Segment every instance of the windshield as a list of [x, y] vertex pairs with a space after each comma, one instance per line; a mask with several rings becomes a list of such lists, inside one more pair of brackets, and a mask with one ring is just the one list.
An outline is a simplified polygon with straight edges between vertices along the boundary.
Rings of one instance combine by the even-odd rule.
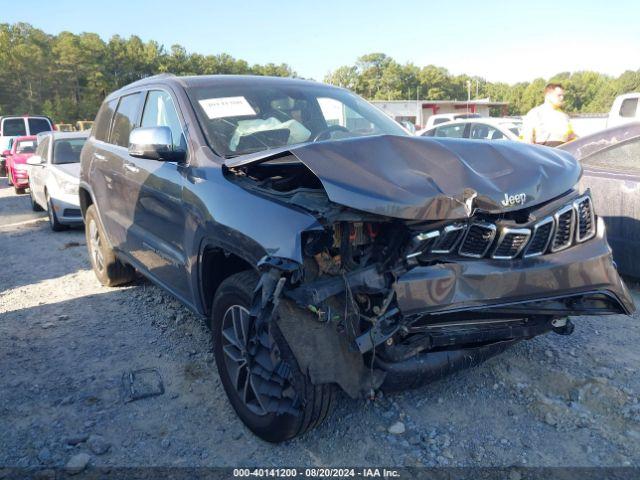
[[58, 140], [54, 143], [53, 156], [53, 164], [61, 164], [76, 163], [80, 162], [80, 154], [83, 146], [87, 138], [78, 138], [76, 139], [64, 139]]
[[346, 91], [319, 85], [275, 85], [271, 83], [263, 86], [252, 84], [194, 87], [187, 89], [191, 98], [210, 145], [218, 155], [230, 157], [284, 146], [316, 141], [385, 134], [408, 135], [396, 122], [359, 97]]

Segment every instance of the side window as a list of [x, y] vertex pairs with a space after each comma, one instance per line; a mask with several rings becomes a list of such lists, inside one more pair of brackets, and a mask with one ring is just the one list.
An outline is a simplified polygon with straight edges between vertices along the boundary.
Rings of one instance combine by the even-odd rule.
[[629, 98], [622, 101], [619, 113], [621, 117], [629, 118], [635, 117], [638, 104], [638, 98]]
[[474, 123], [471, 127], [469, 138], [474, 139], [492, 140], [501, 139], [505, 137], [500, 131], [493, 127], [484, 124]]
[[49, 142], [49, 136], [46, 136], [39, 144], [36, 151], [36, 155], [40, 156], [43, 160], [45, 164], [47, 162], [47, 158]]
[[128, 147], [130, 133], [136, 126], [138, 115], [141, 96], [141, 92], [121, 97], [114, 117], [112, 130], [110, 136], [110, 143], [123, 147]]
[[377, 129], [373, 123], [363, 117], [358, 113], [337, 99], [325, 97], [320, 97], [317, 100], [325, 122], [327, 127], [334, 126], [341, 126], [352, 132], [373, 132]]
[[23, 118], [12, 118], [3, 120], [2, 129], [2, 136], [23, 136], [27, 135], [25, 124]]
[[463, 137], [466, 125], [466, 124], [462, 123], [463, 124], [455, 124], [443, 126], [436, 128], [435, 135], [437, 137], [460, 138], [465, 138]]
[[118, 99], [103, 103], [97, 115], [92, 134], [98, 140], [107, 142], [108, 140], [109, 130], [114, 111], [117, 104], [117, 100]]
[[48, 120], [41, 118], [28, 118], [28, 123], [30, 135], [36, 135], [39, 133], [52, 130], [51, 126]]
[[582, 160], [583, 164], [615, 171], [626, 172], [636, 174], [640, 174], [640, 138], [636, 138], [614, 145], [608, 148], [597, 152], [589, 156]]
[[174, 148], [186, 151], [186, 140], [184, 136], [178, 114], [171, 96], [167, 93], [162, 91], [150, 91], [147, 96], [141, 123], [142, 127], [164, 126], [169, 127], [171, 131]]

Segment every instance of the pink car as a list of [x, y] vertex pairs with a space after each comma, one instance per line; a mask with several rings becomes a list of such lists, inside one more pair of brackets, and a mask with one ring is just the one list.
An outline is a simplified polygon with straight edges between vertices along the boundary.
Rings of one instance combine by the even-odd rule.
[[37, 136], [21, 136], [14, 140], [11, 150], [2, 153], [6, 158], [7, 177], [9, 184], [14, 186], [16, 193], [24, 193], [24, 189], [28, 187], [28, 169], [26, 160], [34, 154], [37, 146]]

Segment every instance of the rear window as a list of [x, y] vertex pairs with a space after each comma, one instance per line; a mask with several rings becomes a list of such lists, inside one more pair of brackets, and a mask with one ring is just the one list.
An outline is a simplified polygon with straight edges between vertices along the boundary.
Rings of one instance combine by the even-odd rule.
[[80, 154], [83, 146], [86, 140], [85, 138], [78, 138], [74, 139], [62, 139], [55, 141], [53, 152], [53, 164], [61, 164], [76, 163], [80, 162]]
[[30, 133], [30, 135], [36, 135], [39, 133], [52, 130], [51, 126], [48, 120], [43, 118], [28, 118], [28, 122]]
[[95, 123], [93, 127], [93, 135], [97, 140], [108, 141], [109, 130], [115, 107], [117, 103], [117, 99], [106, 102], [103, 103], [97, 115]]
[[3, 136], [26, 136], [27, 134], [23, 118], [15, 118], [11, 119], [4, 119], [2, 127], [2, 132]]
[[630, 98], [623, 100], [619, 113], [621, 117], [630, 118], [634, 117], [636, 115], [636, 111], [638, 104], [638, 98]]
[[22, 140], [24, 141], [19, 141], [16, 146], [16, 152], [19, 153], [35, 153], [36, 145], [36, 141], [34, 140]]
[[142, 95], [139, 93], [128, 95], [121, 97], [113, 122], [113, 126], [110, 137], [110, 143], [124, 147], [128, 147], [129, 141], [129, 136], [132, 130], [136, 127], [140, 103]]

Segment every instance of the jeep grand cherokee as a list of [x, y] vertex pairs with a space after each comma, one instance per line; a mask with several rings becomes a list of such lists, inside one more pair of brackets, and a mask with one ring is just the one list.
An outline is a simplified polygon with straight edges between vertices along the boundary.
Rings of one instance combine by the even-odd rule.
[[131, 281], [136, 270], [180, 299], [190, 309], [210, 319], [217, 369], [231, 404], [244, 423], [261, 438], [274, 442], [292, 438], [318, 425], [330, 410], [338, 387], [355, 399], [381, 389], [408, 388], [477, 364], [516, 343], [550, 331], [567, 335], [574, 329], [569, 316], [631, 313], [635, 307], [614, 266], [602, 222], [594, 211], [590, 194], [575, 189], [582, 171], [572, 156], [564, 152], [506, 141], [475, 141], [413, 137], [366, 101], [345, 90], [302, 80], [259, 77], [225, 76], [178, 77], [164, 74], [134, 83], [106, 97], [81, 156], [81, 201], [91, 262], [98, 279], [107, 286]]

